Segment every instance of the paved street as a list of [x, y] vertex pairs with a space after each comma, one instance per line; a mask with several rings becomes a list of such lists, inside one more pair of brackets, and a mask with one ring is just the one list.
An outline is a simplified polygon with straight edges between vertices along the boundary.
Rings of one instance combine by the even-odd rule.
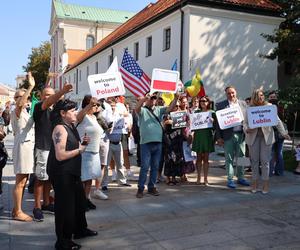
[[[271, 192], [265, 196], [260, 192], [256, 194], [250, 193], [248, 188], [239, 188], [235, 190], [230, 190], [225, 187], [225, 170], [220, 166], [224, 164], [224, 160], [213, 153], [210, 171], [210, 180], [211, 186], [207, 187], [194, 185], [195, 174], [189, 175], [191, 184], [171, 186], [159, 183], [160, 197], [155, 197], [147, 195], [142, 199], [135, 199], [136, 187], [136, 182], [131, 182], [134, 186], [129, 188], [119, 187], [115, 184], [110, 185], [108, 194], [110, 199], [105, 201], [94, 200], [97, 209], [87, 213], [89, 227], [98, 231], [99, 236], [78, 241], [82, 245], [82, 249], [147, 249], [151, 250], [166, 249], [232, 249], [236, 250], [245, 249], [300, 249], [300, 177], [288, 173], [283, 177], [271, 177]], [[53, 215], [45, 215], [45, 221], [41, 223], [24, 223], [11, 220], [10, 213], [12, 206], [12, 192], [14, 180], [12, 161], [4, 169], [4, 191], [3, 196], [4, 210], [0, 212], [0, 250], [25, 249], [54, 249], [55, 236]], [[24, 210], [31, 214], [33, 206], [33, 195], [29, 194], [26, 189], [24, 200]], [[12, 136], [7, 139], [6, 145], [11, 156]], [[134, 167], [136, 176], [139, 169]]]

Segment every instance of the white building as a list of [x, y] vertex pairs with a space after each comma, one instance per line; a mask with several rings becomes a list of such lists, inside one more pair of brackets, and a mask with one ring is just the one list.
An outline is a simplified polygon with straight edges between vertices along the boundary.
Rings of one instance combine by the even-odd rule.
[[154, 4], [150, 4], [84, 54], [69, 67], [64, 74], [64, 78], [74, 84], [76, 99], [81, 99], [89, 90], [87, 79], [88, 75], [105, 72], [111, 63], [113, 56], [117, 56], [120, 65], [125, 47], [135, 57], [141, 67], [151, 78], [152, 68], [159, 68], [170, 69], [177, 58], [182, 81], [185, 82], [191, 78], [195, 72], [196, 68], [200, 68], [206, 92], [215, 102], [224, 98], [224, 87], [230, 84], [236, 86], [239, 96], [243, 98], [248, 97], [251, 93], [253, 88], [261, 86], [267, 89], [277, 89], [277, 62], [264, 59], [258, 55], [267, 53], [274, 47], [262, 37], [261, 33], [271, 33], [283, 21], [278, 16], [279, 7], [267, 0], [257, 3], [257, 1], [234, 0], [215, 1], [159, 0]]
[[51, 36], [51, 59], [49, 72], [51, 77], [50, 84], [56, 89], [62, 87], [62, 74], [68, 65], [72, 64], [82, 55], [123, 23], [133, 16], [135, 13], [131, 12], [106, 9], [63, 3], [62, 1], [52, 0], [51, 17], [49, 35]]

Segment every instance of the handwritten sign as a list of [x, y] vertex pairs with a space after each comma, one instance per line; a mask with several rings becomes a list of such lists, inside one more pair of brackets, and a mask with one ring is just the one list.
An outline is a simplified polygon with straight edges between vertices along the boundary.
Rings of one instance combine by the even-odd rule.
[[241, 125], [241, 122], [244, 120], [243, 115], [239, 106], [235, 106], [237, 107], [232, 107], [216, 111], [217, 120], [221, 130], [222, 130], [234, 127]]
[[152, 73], [151, 84], [151, 93], [158, 91], [159, 92], [166, 92], [175, 93], [177, 90], [177, 84], [179, 80], [179, 72], [177, 71], [161, 69], [154, 68]]
[[187, 113], [184, 111], [180, 111], [176, 112], [171, 112], [170, 114], [172, 121], [172, 127], [173, 129], [186, 127], [187, 121]]
[[248, 107], [247, 109], [247, 113], [248, 121], [249, 128], [253, 128], [271, 126], [276, 126], [278, 123], [277, 113], [277, 109], [276, 105], [265, 105], [263, 106]]
[[212, 120], [211, 121], [212, 114], [209, 110], [208, 112], [204, 112], [192, 113], [190, 117], [191, 117], [191, 130], [195, 130], [208, 128], [213, 127]]
[[91, 93], [92, 96], [97, 98], [98, 99], [116, 96], [123, 95], [125, 94], [125, 90], [121, 75], [119, 72], [114, 72], [110, 73], [105, 73], [101, 74], [91, 75], [88, 77], [88, 81]]
[[113, 124], [113, 129], [112, 134], [122, 134], [123, 132], [124, 127], [125, 129], [125, 122], [124, 117], [120, 116], [116, 118], [115, 117]]

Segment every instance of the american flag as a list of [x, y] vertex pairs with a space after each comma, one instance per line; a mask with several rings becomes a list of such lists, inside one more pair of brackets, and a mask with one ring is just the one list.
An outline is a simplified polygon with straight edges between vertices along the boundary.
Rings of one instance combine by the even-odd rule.
[[133, 95], [138, 96], [143, 96], [148, 92], [150, 91], [150, 84], [151, 80], [143, 71], [139, 66], [132, 56], [128, 53], [127, 48], [124, 52], [124, 54], [121, 65], [120, 70], [124, 83], [125, 86]]

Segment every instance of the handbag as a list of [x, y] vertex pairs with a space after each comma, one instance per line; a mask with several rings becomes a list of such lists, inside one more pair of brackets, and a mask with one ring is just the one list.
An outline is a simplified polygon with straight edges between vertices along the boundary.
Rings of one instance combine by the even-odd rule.
[[153, 110], [146, 106], [145, 107], [152, 115], [157, 121], [161, 127], [162, 129], [162, 141], [165, 146], [167, 146], [171, 145], [171, 141], [167, 134], [166, 134], [165, 130], [161, 124], [158, 117], [154, 114]]

